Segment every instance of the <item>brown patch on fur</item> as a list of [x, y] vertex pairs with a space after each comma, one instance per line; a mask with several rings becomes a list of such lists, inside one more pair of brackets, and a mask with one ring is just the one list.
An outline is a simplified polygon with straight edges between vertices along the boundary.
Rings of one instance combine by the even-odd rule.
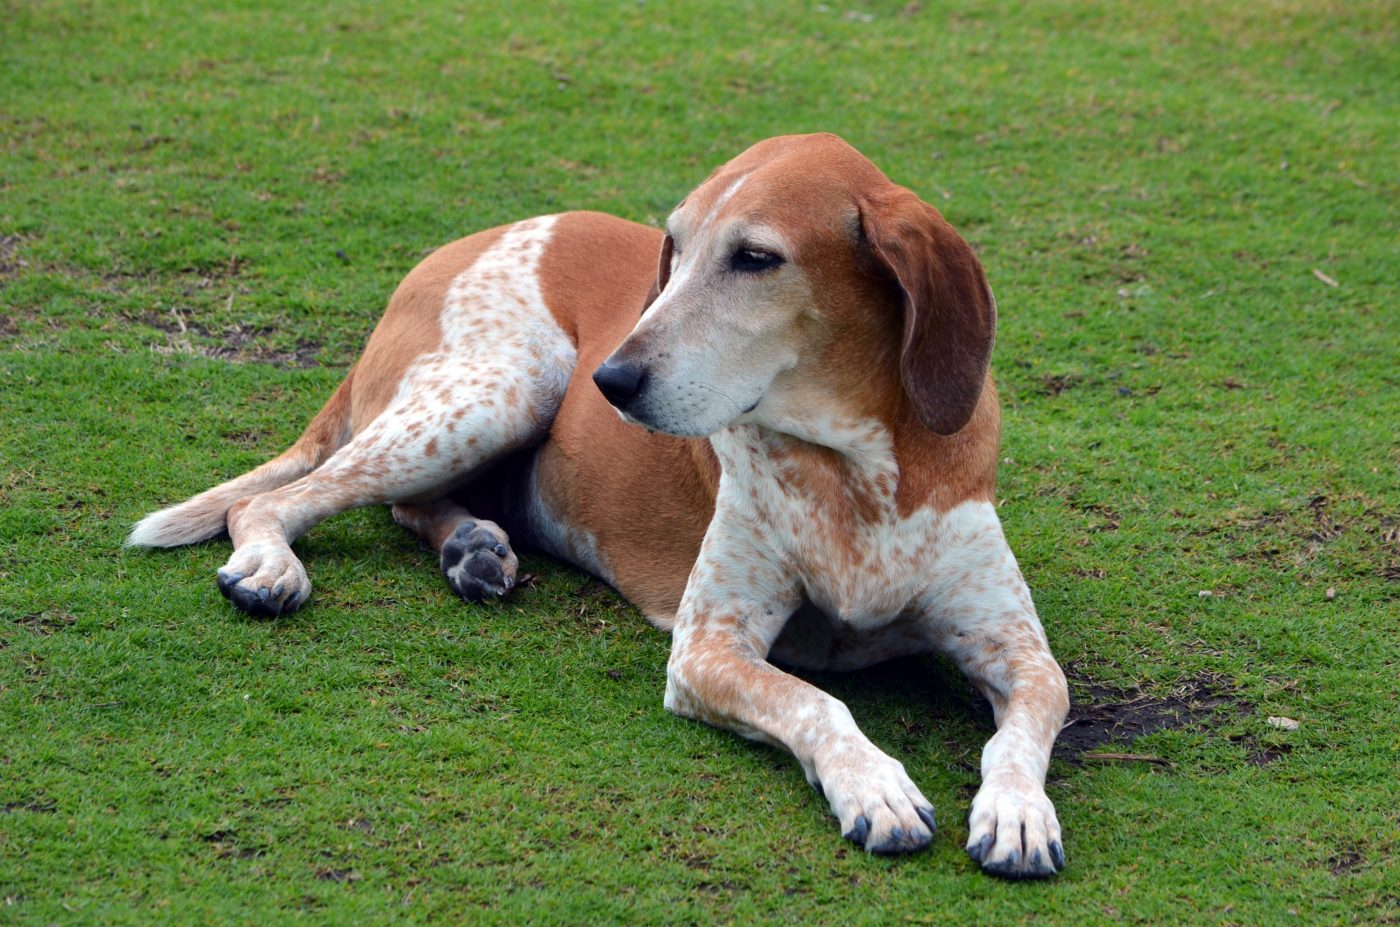
[[568, 525], [586, 526], [605, 555], [617, 590], [654, 619], [675, 612], [712, 513], [719, 469], [707, 441], [655, 434], [624, 423], [591, 381], [592, 373], [630, 332], [655, 281], [652, 262], [635, 260], [637, 253], [658, 253], [662, 232], [598, 213], [573, 213], [562, 216], [540, 266], [541, 290], [552, 313], [578, 345], [578, 362], [547, 443], [537, 452], [536, 473], [540, 491], [550, 509]]

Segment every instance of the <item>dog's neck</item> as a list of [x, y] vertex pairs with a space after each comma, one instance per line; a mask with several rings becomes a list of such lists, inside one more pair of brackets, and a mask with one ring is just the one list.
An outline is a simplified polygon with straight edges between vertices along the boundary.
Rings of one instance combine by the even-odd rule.
[[926, 508], [945, 511], [967, 500], [993, 501], [1000, 427], [996, 389], [989, 376], [973, 419], [956, 435], [940, 436], [926, 430], [907, 403], [884, 414], [869, 412], [797, 417], [784, 415], [779, 421], [733, 426], [710, 437], [725, 478], [746, 493], [770, 493], [814, 509], [831, 508], [847, 517], [888, 524]]
[[757, 424], [732, 426], [710, 438], [722, 469], [721, 493], [727, 483], [734, 491], [755, 500], [775, 500], [825, 514], [871, 522], [887, 520], [896, 508], [900, 473], [891, 432], [876, 419], [835, 418], [824, 420], [787, 421], [781, 430]]

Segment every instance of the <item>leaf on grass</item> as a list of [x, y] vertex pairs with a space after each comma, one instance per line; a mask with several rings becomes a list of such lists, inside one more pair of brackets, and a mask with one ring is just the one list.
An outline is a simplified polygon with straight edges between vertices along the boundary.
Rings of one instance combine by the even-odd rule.
[[1290, 731], [1296, 730], [1300, 727], [1300, 722], [1292, 718], [1271, 716], [1267, 718], [1267, 723], [1279, 729]]

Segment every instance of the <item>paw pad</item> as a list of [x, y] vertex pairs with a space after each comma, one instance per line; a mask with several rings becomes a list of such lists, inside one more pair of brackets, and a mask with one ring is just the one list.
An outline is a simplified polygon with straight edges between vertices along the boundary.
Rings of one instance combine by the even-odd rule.
[[440, 557], [441, 569], [450, 587], [463, 599], [471, 603], [504, 596], [514, 587], [515, 560], [509, 548], [491, 531], [472, 522], [466, 522], [460, 526], [443, 545]]

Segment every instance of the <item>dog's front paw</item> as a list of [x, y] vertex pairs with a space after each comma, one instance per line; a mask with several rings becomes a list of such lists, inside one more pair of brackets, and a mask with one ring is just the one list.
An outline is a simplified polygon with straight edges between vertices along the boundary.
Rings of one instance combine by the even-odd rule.
[[441, 569], [451, 588], [464, 600], [474, 602], [503, 596], [513, 589], [519, 563], [502, 530], [488, 522], [465, 522], [443, 543], [440, 558]]
[[1010, 879], [1044, 878], [1055, 875], [1066, 863], [1056, 811], [1041, 786], [1020, 776], [989, 777], [975, 797], [969, 819], [970, 832], [966, 851], [988, 873]]
[[825, 762], [818, 764], [816, 785], [824, 793], [840, 823], [843, 836], [874, 854], [910, 853], [926, 847], [932, 840], [936, 827], [934, 810], [907, 775], [902, 764], [870, 745], [846, 745]]
[[253, 617], [274, 617], [294, 611], [309, 599], [311, 588], [305, 569], [290, 549], [284, 546], [265, 543], [253, 543], [236, 550], [228, 562], [217, 574], [217, 584], [222, 594], [238, 608]]

